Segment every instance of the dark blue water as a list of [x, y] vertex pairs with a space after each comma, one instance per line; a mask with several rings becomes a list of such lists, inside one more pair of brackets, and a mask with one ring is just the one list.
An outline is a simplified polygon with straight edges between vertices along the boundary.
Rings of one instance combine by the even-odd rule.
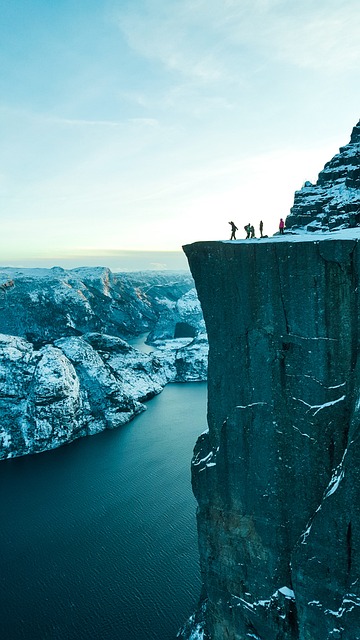
[[206, 383], [167, 385], [159, 396], [150, 401], [146, 412], [124, 427], [80, 440], [56, 450], [0, 463], [0, 639], [8, 640], [174, 640], [177, 630], [194, 609], [200, 590], [195, 514], [196, 506], [190, 487], [190, 461], [196, 437], [206, 428]]

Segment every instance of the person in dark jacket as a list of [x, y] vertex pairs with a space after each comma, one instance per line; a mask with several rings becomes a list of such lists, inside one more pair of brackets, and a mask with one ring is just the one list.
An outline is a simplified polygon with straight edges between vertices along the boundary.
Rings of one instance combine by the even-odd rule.
[[236, 238], [235, 234], [238, 229], [233, 221], [230, 221], [229, 223], [231, 226], [231, 235], [230, 240], [236, 240]]
[[261, 220], [259, 226], [260, 236], [262, 239], [263, 235], [263, 221]]

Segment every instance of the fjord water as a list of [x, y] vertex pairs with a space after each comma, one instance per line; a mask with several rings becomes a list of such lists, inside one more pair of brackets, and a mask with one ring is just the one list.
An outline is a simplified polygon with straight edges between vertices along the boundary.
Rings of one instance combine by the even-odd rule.
[[196, 505], [190, 482], [190, 461], [196, 438], [206, 427], [206, 383], [169, 384], [161, 394], [148, 403], [148, 410], [120, 429], [81, 439], [53, 451], [0, 462], [1, 511], [0, 532], [0, 636], [3, 640], [173, 640], [179, 627], [194, 610], [200, 591], [200, 584], [195, 517]]

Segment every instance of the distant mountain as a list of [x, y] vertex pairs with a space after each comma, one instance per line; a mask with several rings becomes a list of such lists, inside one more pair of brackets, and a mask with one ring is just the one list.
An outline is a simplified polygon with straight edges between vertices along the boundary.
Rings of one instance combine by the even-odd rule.
[[0, 332], [24, 337], [35, 344], [45, 344], [54, 339], [96, 331], [113, 335], [126, 339], [152, 329], [164, 309], [177, 300], [195, 286], [191, 276], [185, 272], [158, 272], [114, 273], [104, 267], [85, 267], [66, 270], [60, 267], [49, 269], [30, 269], [0, 268]]
[[[50, 269], [0, 269], [0, 459], [51, 449], [82, 436], [94, 434], [106, 428], [115, 428], [127, 422], [146, 408], [143, 403], [159, 393], [169, 381], [194, 381], [206, 379], [208, 346], [201, 309], [191, 276], [185, 272], [152, 272], [116, 274], [105, 268], [78, 268], [67, 271], [58, 267]], [[151, 353], [143, 353], [124, 341], [151, 331]]]
[[286, 220], [286, 228], [294, 230], [306, 229], [308, 231], [326, 231], [360, 226], [360, 120], [352, 132], [350, 142], [346, 145], [340, 148], [339, 152], [328, 162], [319, 174], [318, 179], [315, 185], [307, 181], [301, 190], [295, 192], [294, 204], [289, 215]]

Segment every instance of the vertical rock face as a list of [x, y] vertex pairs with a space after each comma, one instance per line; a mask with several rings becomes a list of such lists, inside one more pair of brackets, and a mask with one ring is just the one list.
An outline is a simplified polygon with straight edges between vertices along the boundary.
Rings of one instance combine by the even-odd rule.
[[273, 239], [259, 243], [202, 242], [184, 247], [201, 301], [209, 339], [208, 402], [208, 431], [197, 440], [192, 463], [194, 492], [198, 502], [198, 533], [204, 596], [200, 607], [205, 609], [205, 636], [215, 640], [335, 640], [355, 640], [360, 638], [360, 453], [359, 306], [360, 244], [356, 238], [307, 240]]
[[286, 228], [305, 228], [310, 231], [327, 230], [360, 226], [360, 121], [352, 130], [350, 142], [339, 150], [337, 154], [328, 162], [319, 174], [318, 179], [315, 185], [307, 181], [301, 190], [295, 192], [294, 204], [286, 221]]

